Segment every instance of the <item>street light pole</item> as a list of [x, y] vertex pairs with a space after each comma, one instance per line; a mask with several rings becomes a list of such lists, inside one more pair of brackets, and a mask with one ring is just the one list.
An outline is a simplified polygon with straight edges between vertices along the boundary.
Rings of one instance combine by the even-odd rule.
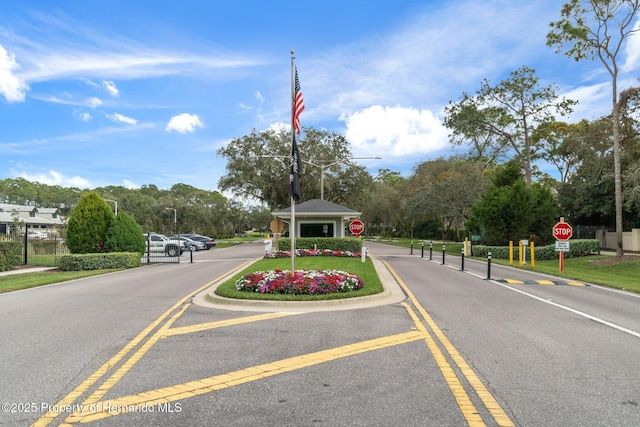
[[342, 163], [349, 162], [349, 160], [364, 159], [381, 159], [381, 157], [378, 156], [374, 157], [350, 157], [343, 159], [327, 164], [316, 164], [305, 160], [301, 160], [305, 163], [321, 168], [321, 177], [320, 181], [321, 187], [321, 200], [324, 200], [324, 172], [326, 168]]
[[114, 203], [115, 207], [115, 216], [117, 216], [118, 210], [118, 206], [117, 201], [114, 200], [104, 199], [106, 202], [110, 202]]
[[167, 207], [164, 209], [168, 210], [172, 210], [174, 213], [174, 234], [177, 230], [177, 210], [175, 208], [171, 208]]

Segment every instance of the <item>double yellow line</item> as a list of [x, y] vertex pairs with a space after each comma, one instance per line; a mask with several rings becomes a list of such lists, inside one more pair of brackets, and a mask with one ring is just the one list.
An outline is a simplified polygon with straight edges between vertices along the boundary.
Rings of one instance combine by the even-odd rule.
[[[397, 281], [422, 317], [450, 358], [473, 389], [480, 400], [499, 426], [514, 426], [514, 424], [493, 396], [423, 307], [409, 288], [393, 269], [386, 261], [381, 260]], [[427, 329], [407, 304], [403, 304], [407, 310], [417, 329], [426, 335], [425, 342], [429, 350], [432, 354], [462, 413], [469, 426], [484, 426], [485, 424], [480, 414], [447, 358]]]

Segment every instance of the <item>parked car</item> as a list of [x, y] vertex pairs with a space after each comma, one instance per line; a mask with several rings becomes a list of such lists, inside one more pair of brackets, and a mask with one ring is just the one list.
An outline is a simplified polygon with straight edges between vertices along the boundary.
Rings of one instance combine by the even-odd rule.
[[216, 242], [214, 238], [209, 237], [196, 234], [179, 234], [179, 236], [186, 237], [187, 237], [193, 240], [204, 242], [206, 246], [207, 251], [208, 250], [212, 247], [216, 246]]
[[185, 249], [184, 242], [180, 240], [173, 239], [161, 234], [155, 233], [143, 234], [148, 247], [147, 250], [150, 252], [159, 253], [157, 252], [165, 253], [167, 256], [174, 257], [182, 255]]
[[34, 231], [30, 231], [28, 234], [28, 238], [31, 239], [38, 239], [43, 240], [48, 238], [48, 237], [47, 233], [43, 232]]
[[172, 236], [171, 239], [180, 240], [184, 242], [185, 249], [188, 250], [196, 251], [203, 250], [207, 249], [206, 245], [204, 242], [191, 239], [191, 238], [180, 235], [176, 235], [178, 236]]

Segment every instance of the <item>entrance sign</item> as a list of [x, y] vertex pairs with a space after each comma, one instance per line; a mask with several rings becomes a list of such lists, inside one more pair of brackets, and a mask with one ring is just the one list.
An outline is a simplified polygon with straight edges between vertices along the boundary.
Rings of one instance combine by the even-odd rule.
[[[564, 252], [569, 252], [569, 240], [572, 236], [572, 228], [569, 224], [564, 221], [564, 217], [561, 217], [559, 222], [553, 226], [552, 231], [554, 238], [557, 240], [556, 245], [556, 251], [560, 252], [559, 255], [559, 271], [562, 273], [564, 269]], [[566, 243], [566, 250], [558, 248], [558, 243]]]
[[362, 221], [356, 219], [352, 221], [349, 225], [349, 229], [353, 234], [358, 235], [362, 234], [364, 230], [364, 225]]

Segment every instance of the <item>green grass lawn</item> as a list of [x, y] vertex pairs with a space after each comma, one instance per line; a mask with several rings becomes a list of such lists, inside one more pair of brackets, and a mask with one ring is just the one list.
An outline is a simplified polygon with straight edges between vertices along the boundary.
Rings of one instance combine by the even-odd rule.
[[262, 294], [253, 292], [235, 291], [235, 281], [245, 275], [257, 271], [278, 270], [291, 270], [291, 258], [261, 259], [219, 286], [216, 291], [218, 295], [229, 298], [244, 299], [276, 300], [281, 301], [305, 301], [324, 300], [357, 297], [383, 292], [383, 288], [371, 260], [368, 257], [365, 263], [361, 263], [361, 258], [341, 257], [303, 257], [295, 258], [295, 270], [341, 270], [355, 274], [361, 278], [366, 285], [358, 291], [343, 293], [336, 293], [320, 295], [294, 295]]
[[55, 283], [92, 276], [117, 271], [116, 268], [111, 270], [74, 271], [66, 271], [54, 270], [43, 272], [35, 272], [9, 275], [5, 276], [0, 276], [0, 293], [24, 289]]

